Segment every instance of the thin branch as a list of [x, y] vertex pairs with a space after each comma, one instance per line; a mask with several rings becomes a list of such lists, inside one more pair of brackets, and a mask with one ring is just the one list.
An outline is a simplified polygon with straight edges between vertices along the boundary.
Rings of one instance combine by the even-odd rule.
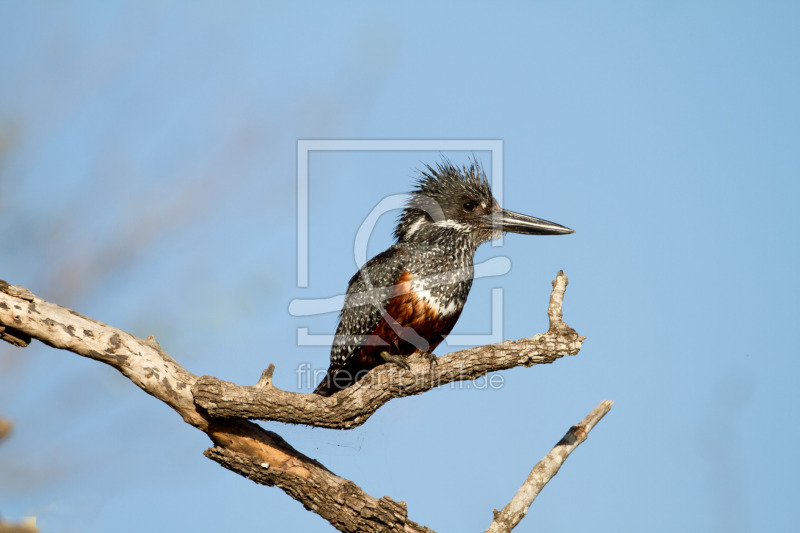
[[509, 533], [524, 517], [533, 501], [548, 482], [555, 476], [566, 459], [578, 445], [585, 441], [593, 427], [609, 412], [614, 402], [606, 400], [602, 402], [589, 413], [579, 424], [572, 426], [562, 439], [557, 444], [531, 471], [526, 480], [508, 504], [500, 511], [495, 511], [495, 516], [486, 533]]
[[576, 355], [580, 350], [584, 339], [562, 320], [562, 308], [564, 295], [568, 281], [563, 271], [559, 272], [552, 289], [548, 311], [550, 327], [546, 333], [523, 339], [482, 346], [455, 352], [439, 357], [435, 366], [431, 367], [428, 359], [417, 355], [409, 359], [410, 371], [405, 371], [394, 365], [381, 365], [356, 384], [329, 397], [310, 394], [284, 391], [272, 385], [273, 364], [255, 386], [241, 386], [204, 375], [197, 382], [194, 389], [195, 401], [213, 416], [255, 419], [339, 429], [349, 429], [361, 425], [384, 404], [394, 398], [420, 394], [438, 386], [459, 381], [473, 380], [488, 373], [520, 366], [551, 363], [565, 355]]

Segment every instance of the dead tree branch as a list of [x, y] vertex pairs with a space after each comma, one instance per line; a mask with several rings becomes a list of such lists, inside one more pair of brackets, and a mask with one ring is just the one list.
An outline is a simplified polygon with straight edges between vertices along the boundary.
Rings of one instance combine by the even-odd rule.
[[530, 338], [460, 351], [441, 357], [437, 366], [430, 370], [425, 361], [411, 360], [411, 372], [399, 372], [392, 368], [378, 368], [358, 384], [329, 398], [280, 390], [272, 385], [272, 364], [254, 387], [241, 387], [209, 377], [200, 378], [186, 370], [167, 354], [152, 337], [141, 339], [126, 332], [37, 297], [26, 289], [0, 281], [0, 338], [18, 346], [25, 346], [32, 339], [108, 364], [123, 374], [144, 391], [167, 404], [189, 424], [206, 433], [215, 445], [204, 453], [228, 469], [262, 484], [279, 487], [310, 510], [320, 515], [342, 532], [432, 532], [407, 518], [406, 505], [387, 497], [373, 498], [350, 481], [335, 475], [319, 463], [296, 450], [279, 436], [243, 418], [257, 418], [326, 427], [347, 428], [360, 425], [382, 405], [392, 398], [422, 393], [436, 386], [456, 381], [474, 379], [487, 373], [513, 367], [549, 363], [564, 355], [578, 353], [583, 339], [561, 320], [561, 307], [568, 278], [560, 271], [554, 283], [549, 306], [550, 327], [547, 333]]
[[[37, 533], [38, 531], [35, 524], [35, 519], [28, 519], [19, 524], [6, 522], [0, 518], [0, 533]], [[13, 424], [8, 420], [0, 416], [0, 443], [12, 432]], [[13, 342], [12, 342], [12, 344], [19, 345]]]
[[438, 358], [436, 366], [430, 367], [428, 359], [418, 356], [409, 359], [410, 371], [404, 371], [393, 365], [386, 365], [376, 369], [354, 385], [329, 397], [284, 391], [274, 386], [271, 379], [274, 367], [270, 365], [256, 386], [240, 386], [208, 376], [200, 377], [193, 391], [196, 402], [213, 416], [255, 419], [339, 429], [349, 429], [361, 425], [384, 404], [394, 398], [420, 394], [438, 386], [458, 381], [473, 380], [488, 373], [520, 366], [551, 363], [565, 355], [577, 355], [585, 337], [581, 337], [562, 320], [562, 303], [568, 280], [560, 271], [553, 285], [548, 311], [550, 326], [546, 333], [523, 339], [482, 346], [451, 353]]
[[509, 533], [524, 517], [533, 501], [549, 481], [555, 476], [566, 459], [578, 445], [585, 441], [593, 427], [609, 412], [614, 402], [606, 400], [602, 402], [589, 413], [579, 424], [572, 426], [562, 439], [555, 446], [531, 471], [526, 480], [508, 504], [500, 511], [494, 511], [495, 516], [486, 533]]

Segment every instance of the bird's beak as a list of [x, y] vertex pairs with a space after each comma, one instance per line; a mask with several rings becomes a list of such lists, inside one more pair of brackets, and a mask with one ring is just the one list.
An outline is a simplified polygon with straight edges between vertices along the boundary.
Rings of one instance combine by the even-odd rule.
[[502, 209], [492, 214], [487, 216], [488, 225], [493, 228], [500, 229], [505, 232], [511, 232], [520, 234], [535, 235], [561, 235], [574, 233], [574, 230], [555, 223], [507, 210]]

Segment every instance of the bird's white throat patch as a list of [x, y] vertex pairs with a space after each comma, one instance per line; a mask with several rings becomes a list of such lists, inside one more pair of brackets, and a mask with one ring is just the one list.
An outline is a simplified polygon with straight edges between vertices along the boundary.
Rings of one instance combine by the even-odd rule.
[[450, 300], [446, 305], [443, 300], [433, 295], [430, 290], [418, 288], [415, 288], [412, 282], [412, 290], [416, 296], [425, 300], [434, 312], [441, 316], [450, 316], [458, 310], [458, 306], [454, 298]]

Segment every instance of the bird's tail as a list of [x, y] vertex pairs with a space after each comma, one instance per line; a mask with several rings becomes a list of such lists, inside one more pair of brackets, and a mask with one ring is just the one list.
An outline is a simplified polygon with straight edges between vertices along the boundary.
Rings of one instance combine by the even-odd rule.
[[352, 385], [367, 372], [358, 373], [350, 372], [346, 364], [345, 367], [335, 367], [331, 366], [326, 374], [314, 391], [314, 393], [323, 396], [329, 396]]
[[323, 396], [330, 396], [339, 389], [333, 389], [332, 385], [333, 383], [332, 376], [333, 378], [333, 374], [330, 369], [326, 375], [319, 384], [314, 391], [314, 393]]
[[334, 377], [338, 371], [338, 368], [330, 368], [314, 391], [314, 393], [323, 396], [330, 396], [334, 393], [342, 389], [342, 387], [335, 387], [339, 380], [334, 380]]

